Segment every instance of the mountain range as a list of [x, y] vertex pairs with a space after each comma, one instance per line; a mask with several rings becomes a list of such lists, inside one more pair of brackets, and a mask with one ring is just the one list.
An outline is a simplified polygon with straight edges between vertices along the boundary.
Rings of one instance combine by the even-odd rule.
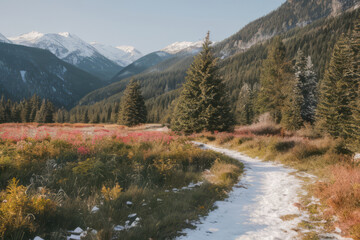
[[[0, 45], [0, 50], [3, 54], [0, 65], [0, 86], [1, 84], [0, 94], [12, 99], [17, 100], [27, 97], [35, 93], [44, 98], [49, 98], [59, 106], [73, 107], [79, 99], [89, 92], [109, 84], [113, 81], [117, 81], [117, 76], [125, 73], [126, 77], [135, 75], [164, 60], [180, 52], [186, 53], [196, 51], [196, 45], [190, 42], [173, 44], [165, 48], [167, 50], [149, 54], [143, 57], [141, 52], [131, 46], [122, 46], [114, 47], [99, 43], [93, 42], [89, 44], [75, 35], [66, 32], [54, 34], [45, 34], [37, 32], [32, 32], [18, 36], [7, 38], [0, 33], [0, 43], [5, 43]], [[133, 71], [130, 75], [126, 71]], [[77, 90], [75, 86], [80, 87]]]
[[61, 59], [106, 81], [110, 79], [115, 74], [123, 68], [115, 62], [107, 58], [103, 55], [94, 47], [90, 44], [84, 41], [75, 35], [67, 32], [59, 33], [51, 33], [45, 34], [37, 32], [32, 32], [18, 36], [9, 38], [13, 43], [30, 47], [34, 47], [48, 50]]
[[[7, 52], [7, 57], [0, 58], [0, 70], [9, 74], [0, 74], [1, 93], [11, 98], [19, 99], [35, 92], [44, 97], [48, 97], [53, 92], [52, 100], [65, 106], [73, 106], [78, 102], [82, 105], [90, 105], [100, 101], [106, 102], [119, 100], [126, 85], [133, 77], [141, 82], [149, 111], [150, 121], [158, 121], [163, 119], [172, 101], [176, 99], [186, 75], [186, 70], [190, 65], [194, 56], [200, 51], [202, 42], [176, 42], [162, 49], [143, 56], [139, 51], [132, 47], [126, 46], [115, 47], [95, 42], [88, 43], [73, 34], [67, 33], [46, 34], [34, 32], [19, 36], [7, 38], [0, 34], [0, 51]], [[278, 35], [282, 36], [290, 49], [290, 56], [300, 47], [315, 59], [314, 64], [318, 70], [319, 77], [321, 77], [325, 67], [328, 51], [339, 34], [350, 29], [352, 24], [343, 25], [358, 17], [359, 0], [287, 0], [284, 4], [269, 14], [250, 23], [233, 35], [226, 39], [213, 45], [216, 56], [220, 58], [219, 63], [219, 69], [230, 88], [231, 102], [237, 103], [241, 89], [244, 84], [256, 85], [258, 81], [261, 62], [266, 56], [266, 48], [270, 39]], [[62, 80], [58, 77], [61, 66], [65, 66], [67, 70], [64, 77], [60, 74], [67, 84], [59, 84]], [[320, 55], [316, 51], [326, 43], [326, 53]], [[314, 41], [320, 41], [319, 47], [309, 44]], [[26, 58], [14, 52], [26, 52]], [[326, 31], [331, 31], [336, 34], [326, 35]], [[17, 90], [15, 86], [21, 86], [24, 90]], [[47, 81], [45, 76], [55, 76]], [[76, 91], [75, 86], [79, 86], [82, 91]], [[59, 94], [64, 92], [66, 100]], [[24, 45], [29, 48], [22, 48], [18, 45]], [[8, 84], [13, 82], [15, 83], [10, 88]], [[41, 52], [37, 48], [48, 50]], [[300, 39], [307, 39], [308, 44]], [[13, 63], [21, 62], [20, 66]], [[13, 54], [7, 49], [13, 49]], [[76, 85], [76, 80], [82, 84]], [[56, 95], [52, 87], [56, 88]], [[295, 46], [289, 45], [291, 41]], [[328, 42], [323, 42], [326, 37]], [[71, 96], [66, 91], [72, 92]], [[40, 82], [42, 86], [36, 86]], [[25, 70], [24, 66], [30, 67]]]

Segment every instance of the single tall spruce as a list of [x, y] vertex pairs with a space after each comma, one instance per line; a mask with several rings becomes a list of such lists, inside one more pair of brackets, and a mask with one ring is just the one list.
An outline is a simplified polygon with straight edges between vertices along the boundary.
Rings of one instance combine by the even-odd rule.
[[211, 131], [232, 131], [234, 124], [234, 118], [230, 110], [230, 106], [226, 93], [225, 86], [218, 74], [217, 63], [217, 59], [213, 56], [210, 38], [208, 32], [202, 47], [202, 51], [195, 57], [193, 62], [187, 72], [186, 81], [183, 86], [181, 94], [176, 107], [175, 107], [171, 124], [173, 130], [183, 132], [187, 134], [194, 132], [199, 132], [204, 130]]
[[354, 122], [353, 113], [353, 108], [352, 104], [356, 101], [358, 88], [357, 90], [358, 83], [352, 72], [352, 65], [353, 54], [350, 46], [349, 39], [344, 36], [343, 35], [335, 45], [329, 67], [321, 84], [320, 93], [320, 99], [317, 112], [319, 125], [331, 135], [334, 137], [341, 137], [345, 139], [351, 137], [354, 133], [354, 129], [351, 123]]
[[358, 20], [353, 31], [350, 42], [352, 64], [350, 69], [349, 74], [354, 80], [354, 88], [357, 88], [355, 97], [351, 105], [353, 112], [353, 116], [351, 124], [352, 134], [351, 136], [353, 140], [353, 147], [356, 151], [360, 151], [360, 20]]
[[303, 120], [301, 115], [304, 98], [301, 92], [301, 90], [300, 86], [301, 86], [299, 78], [294, 78], [294, 82], [293, 80], [292, 83], [289, 87], [289, 93], [282, 110], [282, 121], [281, 119], [282, 124], [286, 129], [294, 131], [300, 129], [303, 124]]
[[37, 111], [35, 119], [35, 122], [42, 123], [52, 123], [53, 121], [54, 106], [53, 105], [50, 101], [47, 101], [44, 99], [39, 110], [40, 111]]
[[293, 79], [290, 66], [285, 57], [286, 49], [283, 43], [279, 37], [276, 37], [273, 41], [269, 49], [267, 58], [264, 62], [261, 70], [260, 81], [260, 88], [257, 99], [257, 104], [258, 112], [261, 114], [269, 111], [274, 120], [278, 123], [281, 121], [282, 116], [282, 112], [289, 88], [289, 84], [291, 79]]
[[144, 100], [141, 92], [140, 85], [138, 81], [131, 80], [124, 91], [124, 95], [121, 101], [121, 111], [119, 114], [118, 123], [128, 126], [134, 126], [146, 122], [147, 112]]
[[306, 57], [302, 51], [299, 49], [295, 58], [295, 64], [294, 68], [296, 81], [301, 94], [303, 99], [301, 106], [301, 117], [305, 122], [314, 123], [315, 119], [315, 114], [317, 103], [317, 80], [312, 61], [310, 56]]

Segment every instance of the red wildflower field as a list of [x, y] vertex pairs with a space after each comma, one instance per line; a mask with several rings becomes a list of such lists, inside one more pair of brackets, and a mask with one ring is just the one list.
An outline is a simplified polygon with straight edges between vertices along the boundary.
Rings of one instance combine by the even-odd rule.
[[[4, 140], [8, 140], [16, 142], [27, 139], [42, 140], [48, 138], [56, 140], [64, 140], [74, 145], [78, 145], [84, 142], [91, 142], [93, 144], [106, 138], [111, 138], [120, 140], [125, 143], [143, 141], [141, 142], [154, 141], [163, 141], [168, 142], [175, 137], [169, 134], [168, 134], [166, 128], [155, 128], [160, 126], [146, 125], [135, 128], [129, 128], [119, 125], [86, 124], [35, 124], [31, 123], [27, 124], [16, 124], [13, 123], [9, 124], [0, 124], [0, 139]], [[80, 149], [79, 152], [83, 152], [87, 149]]]

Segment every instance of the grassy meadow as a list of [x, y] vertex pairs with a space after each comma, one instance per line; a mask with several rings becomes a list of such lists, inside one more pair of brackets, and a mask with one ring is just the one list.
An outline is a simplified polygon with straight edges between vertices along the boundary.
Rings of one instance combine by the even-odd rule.
[[163, 131], [154, 131], [152, 126], [129, 128], [113, 125], [66, 124], [1, 124], [0, 132], [0, 239], [31, 239], [37, 236], [47, 239], [63, 239], [69, 236], [73, 230], [79, 227], [84, 230], [82, 234], [83, 239], [156, 239], [173, 238], [181, 234], [182, 229], [192, 227], [192, 223], [213, 209], [215, 201], [226, 198], [229, 190], [237, 182], [243, 168], [242, 163], [211, 151], [202, 150], [190, 143], [186, 138], [173, 135]]

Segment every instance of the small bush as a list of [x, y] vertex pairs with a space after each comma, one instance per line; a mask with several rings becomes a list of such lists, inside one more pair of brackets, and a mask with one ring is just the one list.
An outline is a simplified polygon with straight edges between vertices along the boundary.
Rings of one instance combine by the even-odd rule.
[[313, 144], [305, 143], [300, 143], [294, 147], [292, 151], [293, 155], [299, 160], [307, 159], [308, 158], [313, 156], [320, 155], [324, 154], [327, 150], [327, 148], [322, 148], [317, 146]]
[[233, 140], [234, 138], [234, 136], [232, 135], [224, 135], [219, 137], [218, 136], [218, 140], [219, 144], [224, 144]]
[[210, 141], [215, 141], [216, 139], [216, 137], [214, 136], [206, 136], [207, 140]]
[[291, 149], [295, 146], [295, 142], [293, 141], [280, 141], [275, 144], [275, 147], [276, 151], [283, 152], [285, 152]]
[[328, 169], [331, 176], [329, 181], [318, 183], [316, 187], [316, 193], [319, 198], [322, 199], [339, 218], [341, 222], [340, 227], [347, 233], [351, 233], [356, 240], [360, 235], [360, 169], [349, 166], [337, 165]]
[[240, 145], [248, 141], [250, 141], [254, 139], [251, 137], [242, 137], [238, 139], [238, 144]]

